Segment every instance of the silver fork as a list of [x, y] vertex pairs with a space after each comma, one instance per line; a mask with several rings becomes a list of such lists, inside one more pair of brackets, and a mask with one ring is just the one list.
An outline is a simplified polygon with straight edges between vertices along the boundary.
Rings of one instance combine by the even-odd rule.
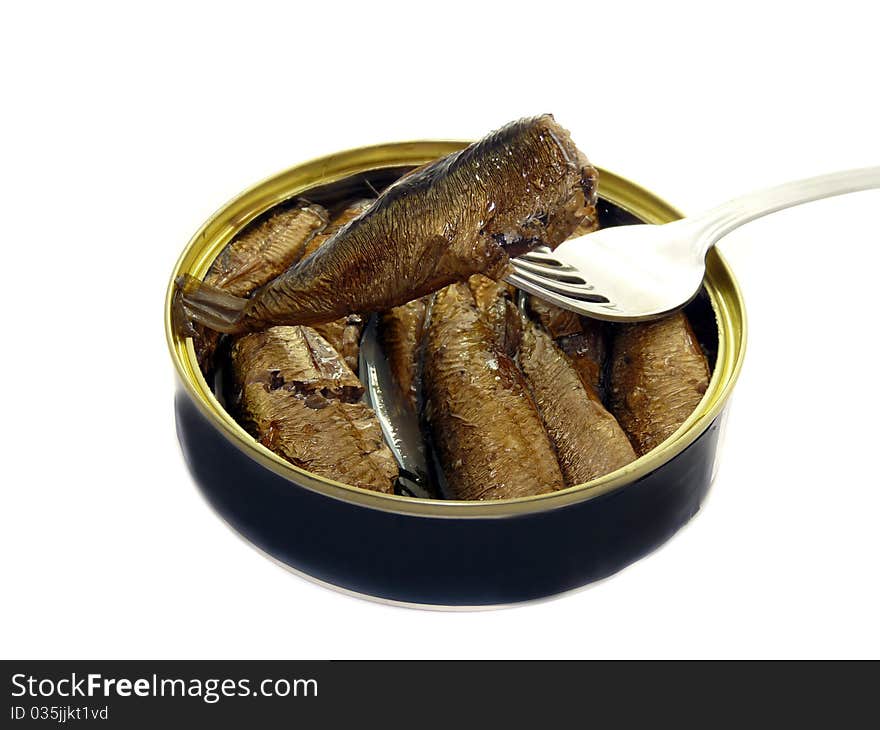
[[653, 319], [683, 307], [697, 294], [703, 282], [706, 255], [718, 240], [743, 224], [770, 213], [819, 199], [880, 187], [880, 166], [833, 173], [788, 183], [737, 198], [699, 215], [660, 225], [630, 225], [608, 228], [566, 241], [552, 251], [544, 245], [512, 260], [512, 272], [504, 280], [519, 288], [559, 306], [586, 316], [613, 321], [633, 321]]

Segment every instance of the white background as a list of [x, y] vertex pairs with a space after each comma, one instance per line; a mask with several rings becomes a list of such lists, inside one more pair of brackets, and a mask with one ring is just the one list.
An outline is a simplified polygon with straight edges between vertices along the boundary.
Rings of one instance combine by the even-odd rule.
[[733, 402], [719, 479], [699, 516], [665, 547], [609, 580], [567, 597], [512, 609], [474, 613], [412, 611], [373, 604], [314, 586], [268, 561], [230, 531], [200, 497], [183, 464], [172, 424], [174, 379], [162, 329], [162, 299], [172, 264], [191, 234], [220, 204], [261, 178], [314, 156], [358, 145], [413, 138], [473, 138], [517, 117], [551, 110], [594, 162], [636, 180], [691, 213], [753, 188], [837, 169], [880, 164], [877, 25], [870, 3], [601, 3], [446, 3], [436, 5], [363, 3], [203, 4], [7, 4], [0, 17], [3, 353], [3, 505], [0, 511], [0, 655], [9, 658], [674, 657], [878, 657], [878, 580], [877, 307], [880, 192], [863, 193], [780, 214], [743, 228], [721, 245], [743, 285], [750, 316], [750, 349]]

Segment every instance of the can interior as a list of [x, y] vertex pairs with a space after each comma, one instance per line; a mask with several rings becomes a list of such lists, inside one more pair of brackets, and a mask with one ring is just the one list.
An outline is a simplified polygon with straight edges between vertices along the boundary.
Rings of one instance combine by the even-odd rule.
[[[303, 199], [322, 205], [333, 217], [349, 203], [359, 199], [375, 197], [379, 193], [416, 166], [393, 166], [349, 176], [332, 183], [309, 188], [291, 199], [270, 208], [252, 221], [238, 233], [243, 233], [255, 227], [272, 214], [287, 207], [292, 207], [296, 201]], [[710, 299], [704, 286], [695, 298], [686, 306], [685, 311], [709, 363], [710, 369], [714, 371], [718, 348], [718, 328]], [[602, 197], [600, 181], [600, 198], [598, 209], [600, 228], [606, 228], [647, 222], [620, 206]], [[215, 396], [223, 400], [223, 391], [218, 382], [212, 384]]]
[[[318, 186], [307, 190], [298, 195], [295, 200], [287, 201], [271, 208], [243, 228], [239, 235], [258, 226], [270, 215], [305, 200], [319, 204], [328, 210], [332, 216], [354, 201], [365, 198], [372, 198], [413, 168], [409, 167], [389, 167], [351, 176], [327, 185]], [[718, 332], [715, 317], [708, 294], [703, 288], [685, 309], [700, 345], [706, 356], [711, 370], [714, 370], [718, 344]], [[223, 339], [217, 353], [219, 363], [210, 386], [217, 401], [234, 417], [228, 405], [232, 400], [232, 378], [229, 366], [228, 349], [228, 338]], [[644, 223], [640, 218], [611, 202], [600, 197], [598, 215], [601, 228]], [[399, 480], [394, 493], [405, 496], [421, 496], [425, 498], [441, 498], [445, 490], [437, 484], [444, 480], [435, 454], [431, 454], [435, 485], [426, 484], [417, 492], [405, 488]]]
[[[695, 412], [669, 440], [625, 467], [591, 482], [544, 495], [488, 502], [465, 502], [380, 494], [338, 483], [295, 467], [263, 447], [236, 423], [224, 406], [222, 380], [207, 385], [197, 365], [191, 341], [179, 339], [171, 327], [170, 308], [174, 277], [185, 272], [201, 278], [225, 244], [248, 227], [259, 223], [266, 215], [303, 198], [324, 205], [333, 215], [350, 200], [374, 196], [407, 171], [465, 145], [457, 142], [415, 142], [384, 145], [338, 153], [287, 170], [249, 189], [222, 208], [198, 231], [180, 257], [169, 286], [165, 315], [167, 340], [184, 388], [234, 446], [247, 452], [253, 459], [298, 484], [333, 497], [388, 511], [439, 516], [503, 516], [554, 508], [576, 501], [588, 500], [634, 481], [676, 455], [701, 434], [721, 411], [741, 366], [745, 341], [745, 315], [738, 287], [726, 263], [716, 250], [707, 259], [707, 284], [685, 310], [713, 371], [708, 391]], [[639, 222], [662, 223], [681, 216], [678, 212], [653, 194], [612, 173], [600, 169], [600, 195], [599, 216], [602, 228]]]

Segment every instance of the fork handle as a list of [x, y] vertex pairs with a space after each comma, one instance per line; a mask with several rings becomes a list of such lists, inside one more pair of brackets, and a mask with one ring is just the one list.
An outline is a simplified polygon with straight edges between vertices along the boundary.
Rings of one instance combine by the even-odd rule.
[[688, 222], [701, 228], [698, 236], [700, 249], [703, 256], [721, 238], [742, 225], [758, 218], [780, 210], [821, 199], [880, 187], [880, 167], [869, 167], [837, 172], [795, 181], [741, 196], [690, 219]]

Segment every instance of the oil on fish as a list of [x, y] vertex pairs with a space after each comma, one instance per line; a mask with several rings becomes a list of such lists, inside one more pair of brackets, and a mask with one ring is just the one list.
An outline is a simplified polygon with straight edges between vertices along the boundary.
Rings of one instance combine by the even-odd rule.
[[280, 326], [236, 338], [231, 354], [234, 385], [233, 407], [239, 420], [252, 435], [268, 448], [291, 463], [318, 475], [361, 488], [392, 494], [398, 471], [397, 463], [385, 442], [375, 413], [361, 401], [363, 386], [338, 353], [314, 329], [297, 326]]
[[[212, 264], [205, 278], [205, 282], [235, 296], [246, 297], [259, 287], [269, 282], [305, 255], [308, 245], [328, 224], [327, 212], [320, 206], [304, 202], [298, 202], [291, 207], [276, 210], [263, 220], [249, 227], [227, 244]], [[189, 328], [188, 334], [193, 337], [195, 351], [202, 372], [207, 375], [213, 368], [214, 355], [220, 340], [220, 333], [197, 324], [189, 325], [184, 304], [177, 304], [175, 314], [183, 317], [182, 327]]]
[[548, 433], [554, 445], [567, 487], [585, 483], [617, 469], [635, 460], [636, 455], [627, 436], [614, 417], [606, 409], [593, 388], [583, 381], [580, 374], [568, 357], [554, 342], [549, 333], [532, 322], [526, 321], [523, 327], [520, 349], [519, 362], [541, 414]]
[[496, 499], [520, 497], [550, 492], [564, 487], [564, 481], [550, 440], [518, 366], [498, 345], [497, 334], [477, 307], [473, 294], [466, 284], [457, 284], [444, 289], [435, 296], [426, 335], [424, 367], [425, 418], [451, 494], [456, 499]]
[[480, 272], [498, 280], [508, 271], [509, 259], [542, 244], [554, 247], [567, 238], [585, 219], [595, 216], [597, 173], [564, 130], [549, 114], [513, 122], [476, 143], [409, 174], [383, 192], [375, 203], [299, 264], [294, 266], [244, 299], [189, 277], [178, 280], [180, 321], [191, 320], [218, 331], [234, 333], [257, 330], [276, 324], [321, 324], [352, 314], [387, 310]]
[[616, 329], [612, 347], [610, 387], [611, 410], [629, 436], [638, 454], [644, 454], [671, 436], [696, 408], [706, 391], [710, 375], [708, 363], [685, 314], [679, 313], [651, 322], [621, 325]]

